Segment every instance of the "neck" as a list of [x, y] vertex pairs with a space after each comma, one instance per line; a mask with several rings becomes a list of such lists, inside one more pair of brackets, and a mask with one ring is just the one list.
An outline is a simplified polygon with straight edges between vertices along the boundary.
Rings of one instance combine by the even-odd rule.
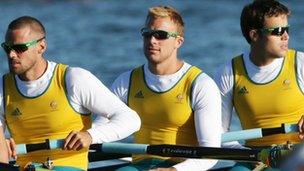
[[257, 66], [265, 66], [273, 62], [277, 57], [274, 57], [269, 54], [268, 54], [264, 51], [260, 49], [258, 50], [251, 49], [251, 51], [249, 55], [249, 57], [251, 61], [252, 62]]
[[18, 75], [19, 78], [24, 81], [31, 81], [39, 79], [46, 71], [47, 69], [47, 65], [48, 65], [46, 60], [43, 58], [40, 59], [42, 60], [37, 61], [32, 68], [27, 71], [23, 74]]
[[176, 73], [183, 65], [183, 61], [177, 59], [173, 61], [169, 61], [166, 63], [162, 62], [164, 63], [155, 64], [150, 62], [148, 63], [148, 67], [151, 72], [156, 75], [168, 75]]

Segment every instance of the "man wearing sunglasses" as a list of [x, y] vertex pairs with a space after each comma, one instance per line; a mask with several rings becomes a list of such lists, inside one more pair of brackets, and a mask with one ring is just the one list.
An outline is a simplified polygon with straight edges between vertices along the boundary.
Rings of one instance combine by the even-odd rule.
[[[215, 77], [215, 79], [222, 95], [222, 110], [223, 120], [222, 118], [224, 132], [229, 131], [233, 108], [234, 108], [240, 120], [243, 129], [277, 127], [284, 123], [296, 123], [304, 113], [304, 98], [303, 94], [304, 90], [304, 76], [303, 70], [304, 54], [288, 48], [289, 34], [289, 30], [288, 17], [290, 13], [288, 8], [276, 0], [256, 0], [244, 7], [241, 16], [241, 27], [243, 35], [250, 45], [250, 49], [234, 58], [219, 69]], [[246, 141], [245, 145], [253, 148], [266, 147], [275, 144], [284, 144], [288, 141], [292, 143], [298, 143], [299, 139], [297, 134], [279, 134]], [[237, 147], [242, 147], [236, 141], [225, 145]]]
[[[219, 91], [214, 81], [205, 73], [196, 67], [178, 58], [178, 50], [182, 45], [184, 41], [184, 23], [181, 16], [174, 8], [166, 6], [157, 6], [149, 9], [145, 25], [140, 31], [143, 38], [143, 49], [147, 63], [132, 70], [124, 73], [115, 80], [112, 86], [113, 92], [140, 115], [142, 122], [142, 126], [139, 132], [136, 133], [134, 139], [135, 143], [152, 144], [170, 144], [194, 146], [220, 147], [220, 141], [221, 122], [220, 97]], [[133, 155], [133, 161], [132, 165], [119, 169], [119, 171], [130, 170], [147, 170], [151, 169], [166, 170], [206, 170], [212, 167], [216, 162], [216, 160], [208, 160], [175, 158], [173, 157], [169, 158], [147, 155]]]
[[[14, 141], [19, 144], [32, 144], [43, 143], [48, 139], [53, 140], [64, 139], [63, 149], [37, 151], [18, 156], [16, 163], [23, 167], [29, 162], [44, 162], [49, 158], [56, 166], [71, 167], [83, 170], [87, 170], [88, 164], [88, 148], [90, 144], [115, 141], [126, 137], [139, 129], [140, 125], [140, 119], [137, 114], [122, 102], [93, 75], [88, 71], [81, 68], [72, 67], [46, 60], [44, 56], [47, 46], [46, 35], [44, 26], [35, 18], [28, 16], [23, 16], [12, 21], [9, 25], [6, 33], [5, 40], [1, 45], [6, 53], [9, 66], [10, 72], [1, 77], [0, 92], [0, 116], [2, 123], [6, 123], [11, 135], [14, 140], [9, 145], [15, 156]], [[94, 127], [90, 127], [92, 123], [91, 118], [92, 113], [108, 118], [109, 122], [105, 123], [98, 120], [93, 121]]]

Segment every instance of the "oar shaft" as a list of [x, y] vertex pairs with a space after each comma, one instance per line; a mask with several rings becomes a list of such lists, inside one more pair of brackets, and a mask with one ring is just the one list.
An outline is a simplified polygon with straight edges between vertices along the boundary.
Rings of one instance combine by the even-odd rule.
[[103, 143], [100, 149], [104, 152], [111, 153], [135, 154], [148, 154], [161, 156], [166, 157], [176, 157], [195, 158], [216, 159], [246, 161], [259, 161], [258, 156], [259, 151], [246, 149], [232, 149], [224, 148], [202, 147], [192, 147], [188, 146], [170, 145], [153, 145], [139, 144], [117, 143]]
[[264, 136], [274, 135], [275, 134], [288, 133], [297, 132], [298, 130], [298, 126], [295, 124], [282, 124], [282, 126], [281, 127], [269, 128], [261, 128], [249, 129], [245, 130], [228, 132], [223, 134], [222, 137], [222, 143], [227, 142], [242, 140], [246, 140], [250, 139], [261, 138]]

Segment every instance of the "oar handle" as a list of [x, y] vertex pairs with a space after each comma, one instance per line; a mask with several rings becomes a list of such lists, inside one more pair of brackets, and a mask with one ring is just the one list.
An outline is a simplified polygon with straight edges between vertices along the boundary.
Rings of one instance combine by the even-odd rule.
[[63, 139], [53, 140], [48, 140], [48, 139], [44, 141], [46, 142], [31, 144], [18, 144], [16, 148], [17, 148], [17, 154], [25, 154], [29, 152], [40, 150], [48, 150], [62, 148], [64, 144], [64, 140]]
[[242, 140], [246, 140], [251, 139], [262, 138], [263, 136], [274, 135], [274, 134], [289, 133], [298, 132], [298, 128], [297, 124], [282, 124], [281, 127], [269, 128], [259, 128], [243, 130], [239, 131], [235, 131], [229, 132], [222, 134], [222, 138], [221, 143], [228, 142]]
[[101, 149], [100, 150], [104, 152], [111, 153], [128, 154], [145, 154], [147, 153], [147, 149], [148, 145], [146, 144], [138, 144], [120, 143], [104, 143], [100, 145]]

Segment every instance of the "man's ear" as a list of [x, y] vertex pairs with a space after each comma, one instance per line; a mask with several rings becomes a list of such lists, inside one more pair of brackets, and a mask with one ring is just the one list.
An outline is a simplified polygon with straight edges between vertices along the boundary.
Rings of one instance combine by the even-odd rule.
[[250, 38], [252, 42], [256, 42], [259, 37], [259, 34], [257, 30], [253, 29], [254, 30], [250, 30], [249, 35]]
[[39, 48], [38, 52], [41, 54], [42, 54], [46, 51], [47, 45], [46, 41], [45, 40], [44, 38], [43, 40], [41, 40], [39, 44]]
[[181, 47], [184, 41], [184, 38], [182, 37], [177, 37], [176, 40], [176, 44], [175, 48], [177, 48]]

